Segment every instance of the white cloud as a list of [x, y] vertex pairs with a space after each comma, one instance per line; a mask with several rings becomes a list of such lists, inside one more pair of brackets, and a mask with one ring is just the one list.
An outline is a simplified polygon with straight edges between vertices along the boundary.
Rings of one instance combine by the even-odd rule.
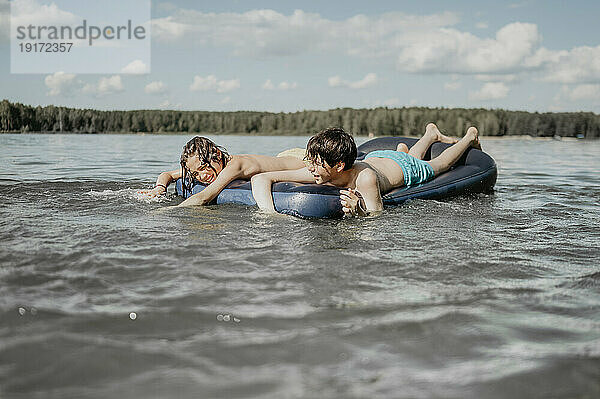
[[243, 13], [204, 13], [192, 10], [180, 10], [171, 16], [153, 20], [153, 33], [158, 40], [175, 41], [187, 36], [200, 46], [231, 47], [234, 54], [258, 57], [269, 56], [295, 55], [310, 52], [342, 53], [359, 57], [387, 57], [392, 61], [395, 57], [399, 70], [407, 72], [440, 72], [479, 73], [503, 72], [525, 68], [525, 60], [534, 54], [541, 40], [536, 25], [516, 22], [506, 25], [497, 32], [495, 38], [480, 38], [470, 33], [451, 28], [459, 22], [457, 14], [447, 13], [419, 16], [393, 12], [372, 16], [358, 15], [342, 20], [330, 20], [315, 14], [297, 10], [291, 15], [285, 15], [272, 10], [254, 10]]
[[222, 93], [231, 91], [239, 88], [240, 86], [240, 80], [238, 79], [234, 79], [232, 80], [226, 80], [218, 81], [217, 88], [217, 92]]
[[146, 74], [150, 72], [149, 67], [142, 61], [138, 59], [131, 62], [121, 69], [121, 73], [128, 74]]
[[95, 84], [83, 84], [82, 80], [76, 79], [76, 74], [71, 74], [60, 71], [51, 75], [47, 75], [44, 80], [45, 84], [49, 90], [47, 94], [50, 96], [65, 95], [76, 93], [81, 93], [99, 96], [107, 95], [117, 93], [124, 90], [123, 84], [120, 76], [116, 75], [109, 77], [103, 77]]
[[563, 83], [596, 83], [600, 82], [600, 46], [594, 47], [583, 46], [575, 48], [569, 51], [552, 52], [546, 50], [545, 54], [539, 56], [551, 61], [547, 73], [543, 78], [544, 81]]
[[124, 90], [120, 75], [115, 75], [108, 78], [104, 77], [100, 79], [97, 87], [99, 94], [110, 94], [122, 91]]
[[87, 84], [82, 88], [83, 93], [101, 96], [118, 93], [123, 91], [124, 89], [120, 75], [115, 75], [110, 77], [104, 77], [100, 78], [97, 84]]
[[267, 79], [263, 85], [262, 84], [262, 89], [267, 90], [276, 90], [274, 89], [283, 90], [289, 90], [296, 89], [297, 87], [297, 83], [295, 82], [290, 82], [292, 83], [285, 81], [280, 82], [276, 87], [270, 79]]
[[72, 13], [61, 10], [55, 3], [47, 4], [41, 4], [34, 0], [14, 0], [10, 2], [7, 0], [0, 0], [0, 42], [8, 41], [10, 36], [10, 29], [11, 23], [15, 26], [26, 26], [31, 24], [36, 25], [59, 25], [72, 24], [81, 19]]
[[[85, 13], [78, 15], [60, 8], [59, 5], [65, 5], [64, 2], [44, 0], [11, 0], [13, 1], [0, 0], [0, 42], [10, 34], [9, 28], [11, 24], [14, 26], [72, 26], [70, 27], [81, 26], [83, 19], [88, 19], [88, 27], [90, 22]], [[118, 47], [122, 46], [122, 42], [115, 40], [101, 40], [94, 42], [94, 47]], [[84, 39], [73, 38], [66, 40], [73, 43], [73, 47], [83, 46], [88, 47], [88, 38]], [[35, 29], [30, 33], [39, 39], [38, 33]], [[44, 37], [50, 32], [42, 30], [41, 35]], [[17, 30], [13, 29], [11, 34], [15, 35]]]
[[295, 82], [289, 83], [285, 81], [283, 81], [278, 84], [278, 89], [281, 90], [287, 90], [296, 89], [297, 87], [297, 83]]
[[[172, 41], [174, 42], [183, 37], [183, 36], [188, 28], [185, 23], [178, 22], [176, 17], [172, 16], [167, 16], [169, 17], [165, 17], [152, 20], [152, 34], [153, 38], [164, 41]], [[205, 39], [202, 44], [206, 43]]]
[[535, 52], [541, 40], [536, 25], [516, 22], [506, 25], [497, 32], [494, 39], [482, 39], [469, 33], [463, 32], [453, 29], [440, 29], [427, 32], [416, 32], [406, 35], [405, 39], [406, 45], [400, 48], [397, 64], [399, 70], [407, 72], [450, 72], [466, 74], [487, 73], [504, 73], [525, 69], [525, 63]]
[[45, 76], [45, 84], [49, 90], [47, 94], [50, 96], [56, 96], [62, 94], [67, 94], [71, 92], [77, 88], [80, 83], [76, 79], [76, 74], [70, 74], [60, 71], [50, 75]]
[[328, 80], [328, 85], [331, 87], [339, 87], [344, 86], [344, 81], [340, 78], [342, 77], [335, 75], [337, 76], [330, 77]]
[[364, 78], [358, 81], [353, 82], [344, 80], [339, 76], [333, 76], [328, 79], [328, 85], [331, 87], [344, 87], [354, 89], [362, 89], [374, 86], [378, 81], [377, 75], [374, 73], [368, 73]]
[[489, 82], [485, 83], [479, 91], [469, 93], [469, 98], [472, 100], [477, 100], [481, 101], [494, 100], [505, 98], [509, 92], [509, 88], [504, 83], [500, 82]]
[[266, 90], [274, 90], [275, 88], [275, 87], [271, 80], [269, 79], [268, 78], [262, 86], [263, 89]]
[[217, 79], [214, 75], [210, 75], [205, 78], [199, 76], [195, 76], [191, 85], [190, 88], [191, 91], [202, 91], [215, 90], [217, 87]]
[[256, 57], [295, 55], [311, 51], [332, 50], [358, 56], [366, 57], [390, 52], [390, 45], [400, 41], [398, 34], [416, 29], [425, 30], [458, 23], [459, 19], [457, 14], [447, 12], [424, 16], [410, 15], [398, 12], [391, 12], [371, 17], [359, 15], [343, 20], [330, 20], [322, 17], [318, 14], [296, 10], [290, 15], [285, 15], [272, 10], [253, 10], [242, 13], [207, 13], [182, 9], [167, 17], [152, 20], [152, 34], [157, 40], [178, 43], [184, 37], [201, 46], [209, 45], [221, 48], [232, 47], [234, 54]]
[[155, 81], [146, 85], [144, 91], [148, 94], [161, 94], [167, 91], [167, 86], [161, 81]]
[[205, 78], [197, 75], [194, 78], [190, 88], [191, 91], [215, 91], [219, 93], [223, 93], [231, 91], [240, 88], [240, 79], [224, 80], [219, 80], [213, 75], [209, 75]]
[[571, 88], [565, 86], [562, 88], [562, 92], [568, 99], [572, 101], [587, 100], [600, 100], [600, 84], [582, 84]]
[[[494, 82], [508, 81], [500, 77], [534, 72], [543, 80], [562, 83], [600, 83], [600, 47], [581, 47], [570, 50], [554, 51], [541, 47], [542, 38], [536, 24], [517, 22], [510, 23], [500, 28], [493, 37], [483, 37], [461, 30], [456, 26], [460, 21], [458, 14], [447, 12], [428, 15], [411, 15], [398, 12], [390, 12], [377, 15], [357, 15], [341, 20], [327, 19], [318, 14], [296, 10], [289, 16], [272, 10], [253, 10], [241, 13], [205, 13], [192, 10], [177, 9], [169, 17], [153, 19], [153, 38], [179, 45], [210, 46], [230, 50], [234, 55], [258, 58], [306, 54], [340, 54], [395, 63], [401, 73], [455, 73], [494, 76], [478, 80]], [[486, 29], [488, 24], [483, 21], [476, 24], [479, 29]], [[344, 85], [340, 78], [332, 80], [334, 84]]]
[[81, 22], [81, 18], [70, 12], [61, 10], [54, 2], [47, 4], [42, 4], [34, 0], [13, 0], [9, 10], [11, 17], [11, 22], [16, 25], [59, 25], [69, 25], [77, 22]]

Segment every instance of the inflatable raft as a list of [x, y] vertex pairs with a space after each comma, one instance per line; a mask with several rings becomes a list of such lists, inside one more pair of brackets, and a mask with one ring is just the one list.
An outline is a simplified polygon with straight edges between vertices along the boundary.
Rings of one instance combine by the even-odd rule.
[[[464, 194], [492, 192], [497, 176], [497, 168], [493, 158], [481, 151], [470, 147], [454, 166], [448, 171], [423, 184], [395, 189], [383, 196], [384, 205], [398, 205], [410, 199], [442, 199]], [[339, 195], [340, 188], [324, 185], [282, 182], [273, 184], [272, 190], [275, 208], [278, 212], [304, 218], [331, 218], [343, 216]], [[214, 203], [218, 204], [229, 203], [256, 205], [249, 181], [235, 180], [228, 185], [217, 197]], [[359, 146], [357, 161], [363, 159], [366, 154], [376, 150], [395, 149], [400, 142], [405, 143], [409, 148], [416, 143], [417, 139], [401, 137], [384, 137], [371, 140]], [[442, 143], [433, 143], [423, 159], [427, 160], [434, 158], [451, 145]], [[186, 191], [186, 198], [203, 190], [207, 186], [195, 181], [190, 184], [192, 193]], [[180, 178], [176, 183], [177, 194], [182, 196], [182, 183]]]

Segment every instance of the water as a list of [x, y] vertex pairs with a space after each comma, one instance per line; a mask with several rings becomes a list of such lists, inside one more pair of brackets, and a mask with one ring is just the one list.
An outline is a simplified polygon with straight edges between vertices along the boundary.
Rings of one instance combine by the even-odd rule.
[[[495, 194], [441, 201], [413, 201], [375, 218], [307, 221], [280, 215], [264, 215], [252, 207], [229, 205], [166, 210], [180, 201], [173, 196], [150, 201], [136, 192], [152, 185], [159, 171], [177, 168], [177, 158], [188, 136], [90, 135], [0, 135], [0, 397], [5, 398], [236, 398], [427, 398], [600, 397], [600, 194], [600, 141], [481, 140], [500, 167]], [[307, 137], [221, 137], [213, 138], [234, 153], [248, 152], [272, 155], [286, 148], [306, 145]]]

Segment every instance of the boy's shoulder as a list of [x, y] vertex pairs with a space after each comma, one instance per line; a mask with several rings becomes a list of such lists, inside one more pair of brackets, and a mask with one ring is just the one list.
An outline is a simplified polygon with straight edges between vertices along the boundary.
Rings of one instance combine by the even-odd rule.
[[260, 155], [252, 154], [238, 154], [236, 155], [232, 155], [229, 161], [226, 166], [227, 169], [236, 174], [240, 176], [237, 177], [246, 178], [254, 174], [259, 173], [264, 169], [265, 157]]
[[376, 184], [377, 178], [377, 174], [374, 168], [367, 163], [361, 162], [355, 165], [351, 168], [355, 170], [356, 176], [355, 180], [357, 184]]
[[237, 154], [231, 156], [230, 162], [238, 163], [239, 164], [251, 162], [250, 163], [260, 162], [266, 158], [270, 158], [263, 155], [253, 154]]
[[371, 185], [377, 185], [377, 174], [375, 170], [367, 163], [358, 161], [346, 172], [350, 172], [352, 176], [349, 183], [349, 186], [363, 187]]
[[248, 161], [244, 156], [238, 155], [232, 155], [228, 161], [224, 169], [238, 171], [244, 168], [248, 162]]

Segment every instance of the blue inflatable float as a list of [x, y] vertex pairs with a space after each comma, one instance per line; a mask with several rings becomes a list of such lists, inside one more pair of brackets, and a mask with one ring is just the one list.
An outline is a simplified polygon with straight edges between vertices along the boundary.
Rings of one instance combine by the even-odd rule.
[[[492, 192], [497, 176], [497, 168], [494, 160], [487, 154], [471, 147], [450, 170], [421, 185], [397, 188], [383, 196], [384, 205], [398, 205], [410, 199], [442, 199], [464, 194]], [[343, 216], [339, 195], [340, 188], [324, 185], [282, 182], [273, 184], [272, 190], [275, 208], [278, 212], [304, 218], [333, 218]], [[232, 203], [251, 205], [257, 205], [252, 195], [250, 181], [234, 180], [216, 197], [215, 204]], [[401, 137], [383, 137], [371, 140], [359, 146], [357, 160], [363, 159], [366, 154], [374, 150], [395, 149], [400, 142], [405, 143], [409, 148], [416, 143], [417, 139]], [[434, 143], [425, 155], [424, 160], [434, 158], [451, 145], [442, 143]], [[206, 186], [194, 180], [191, 184], [191, 193], [186, 190], [186, 198], [203, 190]], [[177, 195], [182, 195], [182, 184], [181, 179], [176, 182]]]

